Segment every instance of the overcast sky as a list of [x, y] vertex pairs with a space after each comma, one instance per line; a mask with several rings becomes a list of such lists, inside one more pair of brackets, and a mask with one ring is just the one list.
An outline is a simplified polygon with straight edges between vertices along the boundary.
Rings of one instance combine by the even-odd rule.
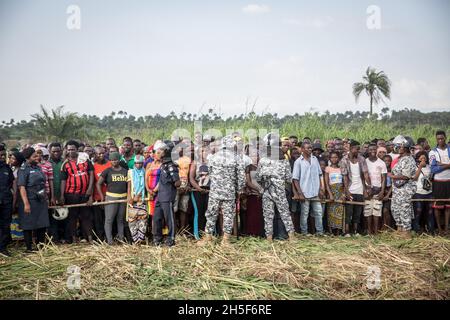
[[[360, 79], [369, 65], [386, 72], [392, 81], [392, 100], [387, 102], [387, 107], [399, 109], [406, 107], [429, 111], [450, 109], [450, 1], [446, 0], [296, 1], [183, 1], [15, 0], [0, 0], [0, 94], [1, 120], [29, 119], [29, 115], [38, 111], [40, 103], [49, 108], [65, 104], [67, 110], [104, 116], [112, 111], [124, 110], [137, 116], [157, 113], [166, 114], [171, 111], [196, 113], [212, 107], [224, 115], [244, 113], [246, 101], [256, 102], [255, 112], [300, 113], [311, 110], [322, 111], [368, 110], [368, 99], [364, 96], [357, 105], [352, 95], [352, 84]], [[367, 20], [376, 16], [366, 10], [372, 4], [381, 10], [380, 29], [368, 29]], [[66, 13], [69, 5], [77, 5], [80, 10], [80, 29], [68, 29], [67, 22], [77, 21], [73, 11]]]

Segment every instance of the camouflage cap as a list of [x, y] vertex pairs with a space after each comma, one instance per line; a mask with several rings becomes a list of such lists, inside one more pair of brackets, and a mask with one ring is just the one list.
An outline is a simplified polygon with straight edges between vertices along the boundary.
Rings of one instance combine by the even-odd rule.
[[235, 144], [236, 143], [231, 135], [226, 135], [228, 136], [223, 137], [221, 141], [221, 149], [230, 149], [234, 148]]

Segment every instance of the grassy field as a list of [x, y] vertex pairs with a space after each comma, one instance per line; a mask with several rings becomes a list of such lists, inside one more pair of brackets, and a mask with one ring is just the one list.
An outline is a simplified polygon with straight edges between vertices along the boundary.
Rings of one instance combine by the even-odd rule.
[[[56, 246], [51, 244], [36, 253], [26, 255], [21, 247], [12, 248], [13, 258], [0, 258], [0, 299], [450, 299], [450, 239], [423, 235], [407, 239], [389, 231], [377, 237], [347, 238], [300, 238], [294, 242], [276, 241], [272, 244], [257, 238], [241, 238], [228, 247], [222, 247], [218, 243], [202, 248], [195, 245], [192, 240], [180, 236], [174, 248], [158, 248], [150, 246], [85, 244]], [[81, 289], [67, 289], [67, 267], [75, 265], [81, 268]], [[380, 268], [380, 289], [368, 289], [368, 267]]]

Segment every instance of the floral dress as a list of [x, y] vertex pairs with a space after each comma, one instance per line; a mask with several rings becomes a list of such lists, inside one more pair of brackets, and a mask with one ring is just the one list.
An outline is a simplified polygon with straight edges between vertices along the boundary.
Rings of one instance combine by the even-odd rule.
[[[413, 207], [411, 200], [417, 189], [416, 182], [412, 180], [408, 180], [404, 185], [398, 187], [393, 183], [392, 199], [391, 208], [392, 215], [396, 223], [397, 227], [401, 227], [407, 230], [411, 230], [411, 222], [414, 216]], [[406, 156], [400, 158], [398, 162], [392, 170], [392, 174], [396, 176], [400, 174], [409, 178], [413, 178], [417, 169], [415, 161], [412, 156]]]
[[[146, 172], [146, 182], [148, 186], [150, 189], [154, 189], [158, 184], [160, 176], [160, 172], [161, 172], [159, 165], [158, 167], [153, 167], [149, 168]], [[155, 210], [155, 206], [157, 198], [156, 194], [153, 199], [148, 201], [148, 212], [152, 217]]]
[[[332, 193], [335, 200], [339, 200], [344, 193], [344, 189], [343, 178], [342, 173], [340, 168], [327, 167], [325, 170], [329, 176], [329, 180], [328, 182]], [[341, 203], [329, 203], [327, 205], [328, 221], [328, 225], [333, 229], [343, 229], [344, 207]]]

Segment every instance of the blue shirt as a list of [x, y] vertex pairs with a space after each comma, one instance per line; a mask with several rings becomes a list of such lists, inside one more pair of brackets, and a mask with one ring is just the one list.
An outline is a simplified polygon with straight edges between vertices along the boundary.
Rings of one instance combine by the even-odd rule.
[[320, 178], [322, 174], [319, 161], [315, 156], [311, 155], [310, 162], [308, 161], [302, 155], [294, 162], [293, 171], [293, 179], [298, 180], [300, 185], [301, 190], [305, 198], [310, 199], [318, 196], [320, 188]]

